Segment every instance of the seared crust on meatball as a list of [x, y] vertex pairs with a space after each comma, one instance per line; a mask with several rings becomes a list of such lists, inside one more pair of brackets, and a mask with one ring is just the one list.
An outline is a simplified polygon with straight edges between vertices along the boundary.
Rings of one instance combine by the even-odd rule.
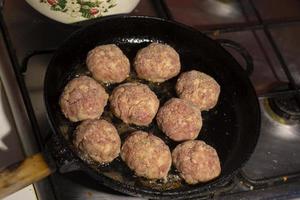
[[163, 82], [169, 79], [174, 77], [179, 74], [181, 66], [179, 56], [177, 52], [170, 46], [166, 44], [155, 43], [151, 43], [150, 45], [138, 51], [134, 62], [134, 66], [136, 71], [139, 78], [154, 82]]
[[130, 169], [134, 171], [136, 175], [150, 179], [159, 179], [166, 178], [171, 165], [171, 154], [168, 146], [159, 138], [151, 134], [141, 131], [136, 131], [129, 136], [126, 140], [122, 147], [121, 152], [121, 157], [126, 164], [127, 164]]
[[189, 184], [195, 184], [201, 182], [206, 182], [211, 180], [219, 176], [221, 172], [220, 162], [217, 153], [215, 149], [204, 142], [199, 140], [191, 140], [180, 144], [173, 150], [172, 155], [173, 163], [174, 165], [180, 173], [180, 176]]
[[173, 140], [178, 141], [183, 141], [197, 138], [202, 126], [202, 119], [200, 110], [190, 103], [184, 100], [176, 98], [172, 98], [165, 103], [159, 110], [156, 119], [157, 123], [160, 128], [167, 136]]
[[152, 121], [156, 114], [159, 106], [159, 101], [157, 97], [154, 92], [150, 90], [150, 89], [147, 85], [139, 83], [127, 83], [120, 85], [114, 89], [110, 97], [110, 105], [111, 109], [115, 116], [123, 120], [124, 123], [145, 126], [149, 125]]
[[106, 83], [119, 83], [126, 79], [129, 75], [130, 71], [130, 64], [128, 59], [123, 53], [120, 48], [113, 44], [106, 44], [108, 45], [103, 45], [95, 47], [95, 48], [88, 52], [86, 63], [88, 68], [91, 72], [93, 77], [97, 80]]
[[217, 103], [220, 92], [220, 87], [219, 85], [213, 78], [206, 74], [195, 70], [191, 70], [193, 71], [186, 72], [180, 75], [179, 79], [177, 81], [176, 87], [176, 91], [179, 97], [188, 101], [190, 101], [196, 105], [201, 110], [208, 110], [214, 107]]
[[83, 122], [76, 128], [75, 133], [74, 141], [73, 142], [76, 148], [82, 152], [85, 156], [89, 157], [94, 160], [101, 163], [108, 163], [115, 159], [119, 155], [120, 151], [121, 143], [120, 138], [116, 129], [112, 124], [104, 120], [87, 120]]
[[60, 98], [60, 102], [59, 103], [62, 111], [66, 118], [73, 122], [89, 119], [95, 119], [100, 117], [103, 112], [104, 108], [107, 103], [108, 95], [105, 90], [101, 85], [91, 78], [87, 76], [80, 76], [80, 77], [72, 79], [65, 87], [63, 92]]

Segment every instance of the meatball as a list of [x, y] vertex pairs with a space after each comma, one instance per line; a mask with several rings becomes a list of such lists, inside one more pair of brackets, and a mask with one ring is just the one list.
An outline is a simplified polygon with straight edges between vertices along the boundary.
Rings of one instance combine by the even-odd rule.
[[214, 107], [217, 103], [220, 92], [220, 87], [219, 85], [213, 78], [206, 74], [195, 70], [191, 70], [193, 71], [186, 72], [180, 75], [179, 79], [177, 81], [176, 87], [176, 91], [178, 95], [181, 99], [184, 99], [190, 101], [196, 105], [200, 110], [208, 110]]
[[126, 79], [129, 75], [130, 71], [130, 64], [128, 59], [118, 47], [114, 44], [109, 44], [105, 45], [98, 46], [90, 51], [88, 53], [86, 61], [87, 66], [93, 77], [97, 80], [106, 83], [117, 83], [121, 82]]
[[101, 85], [91, 78], [87, 76], [79, 76], [79, 77], [72, 79], [65, 87], [60, 99], [59, 103], [62, 111], [66, 118], [73, 122], [89, 119], [95, 119], [100, 117], [103, 112], [104, 108], [107, 103], [108, 95], [105, 90]]
[[157, 97], [154, 92], [152, 92], [148, 86], [144, 84], [136, 83], [126, 83], [121, 85], [114, 89], [110, 98], [110, 104], [112, 112], [119, 118], [123, 120], [124, 123], [145, 126], [149, 125], [152, 121], [156, 114], [159, 106], [159, 101]]
[[121, 157], [123, 161], [127, 164], [130, 169], [134, 171], [137, 176], [141, 176], [150, 179], [161, 179], [166, 178], [171, 166], [171, 153], [168, 146], [159, 138], [151, 134], [141, 131], [136, 131], [129, 136], [126, 140], [122, 147], [121, 152]]
[[108, 163], [115, 159], [119, 155], [120, 151], [121, 141], [117, 131], [115, 127], [110, 123], [105, 120], [101, 120], [87, 120], [83, 122], [76, 128], [75, 133], [74, 140], [73, 142], [76, 148], [80, 151], [86, 156], [98, 162], [103, 163]]
[[181, 177], [189, 184], [195, 184], [201, 182], [206, 182], [211, 180], [219, 176], [221, 172], [220, 162], [217, 153], [215, 149], [204, 142], [199, 140], [191, 140], [180, 144], [173, 150], [172, 155], [173, 163], [179, 172]]
[[182, 141], [186, 140], [195, 139], [198, 135], [201, 129], [202, 125], [202, 119], [200, 110], [196, 107], [187, 101], [176, 98], [172, 98], [165, 103], [159, 110], [156, 119], [157, 119], [157, 123], [161, 130], [170, 138], [175, 141]]
[[179, 74], [181, 65], [180, 66], [180, 61], [178, 53], [170, 46], [166, 44], [155, 43], [151, 43], [150, 45], [138, 51], [134, 62], [134, 66], [136, 71], [139, 78], [154, 82], [163, 82], [169, 79], [174, 77]]

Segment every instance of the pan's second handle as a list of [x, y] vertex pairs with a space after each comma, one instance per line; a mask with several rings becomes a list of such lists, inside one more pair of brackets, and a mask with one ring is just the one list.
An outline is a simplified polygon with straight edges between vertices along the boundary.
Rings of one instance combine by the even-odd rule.
[[46, 177], [51, 174], [51, 170], [47, 163], [46, 162], [42, 154], [43, 153], [39, 153], [27, 158], [23, 161], [19, 163], [14, 164], [6, 168], [2, 171], [0, 171], [0, 199], [12, 193], [17, 191], [22, 188], [26, 186], [42, 179]]
[[246, 68], [245, 70], [249, 77], [252, 74], [253, 70], [253, 59], [252, 57], [246, 49], [238, 43], [231, 40], [225, 39], [218, 39], [215, 41], [217, 41], [224, 47], [228, 47], [233, 49], [237, 51], [244, 59], [246, 63]]

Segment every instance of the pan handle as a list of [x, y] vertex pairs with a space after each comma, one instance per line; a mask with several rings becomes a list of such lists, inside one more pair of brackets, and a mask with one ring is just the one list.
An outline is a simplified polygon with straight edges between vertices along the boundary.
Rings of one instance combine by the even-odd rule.
[[245, 70], [249, 77], [253, 72], [253, 67], [254, 67], [253, 63], [253, 59], [252, 57], [246, 49], [238, 43], [231, 40], [225, 39], [216, 39], [220, 44], [220, 45], [224, 47], [228, 47], [233, 49], [237, 51], [244, 59], [246, 63], [246, 68]]
[[38, 181], [46, 177], [51, 174], [53, 170], [50, 167], [45, 160], [44, 155], [43, 157], [42, 153], [38, 153], [30, 157], [27, 157], [25, 160], [18, 163], [13, 164], [4, 169], [5, 170], [0, 171], [0, 199], [1, 199], [27, 186], [28, 185]]

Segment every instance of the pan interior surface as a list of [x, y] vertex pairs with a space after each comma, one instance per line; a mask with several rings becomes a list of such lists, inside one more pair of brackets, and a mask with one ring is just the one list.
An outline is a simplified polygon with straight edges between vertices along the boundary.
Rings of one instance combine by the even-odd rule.
[[[203, 122], [203, 127], [197, 139], [203, 140], [216, 149], [220, 158], [222, 171], [220, 176], [216, 179], [207, 183], [192, 185], [187, 185], [180, 179], [176, 170], [172, 168], [168, 177], [168, 181], [150, 181], [142, 178], [136, 177], [119, 157], [110, 164], [105, 166], [95, 163], [88, 159], [82, 159], [83, 165], [92, 176], [111, 188], [130, 194], [150, 196], [155, 195], [185, 195], [199, 192], [225, 180], [238, 170], [249, 157], [254, 149], [258, 137], [260, 120], [258, 103], [254, 90], [245, 73], [236, 61], [222, 48], [214, 41], [194, 30], [176, 23], [148, 17], [108, 17], [73, 34], [58, 50], [49, 64], [45, 80], [45, 101], [51, 123], [55, 134], [62, 134], [72, 151], [76, 152], [71, 143], [73, 130], [79, 124], [69, 122], [63, 115], [58, 104], [60, 96], [67, 82], [74, 77], [83, 74], [90, 75], [85, 65], [86, 53], [97, 45], [108, 44], [117, 44], [129, 59], [131, 64], [131, 76], [123, 82], [141, 82], [146, 84], [157, 94], [161, 105], [170, 98], [176, 96], [174, 87], [178, 76], [161, 84], [150, 83], [136, 78], [132, 64], [137, 51], [152, 42], [159, 42], [169, 44], [179, 53], [182, 67], [181, 72], [188, 71], [193, 69], [201, 71], [210, 75], [221, 85], [221, 92], [217, 106], [209, 111], [202, 112]], [[117, 128], [123, 143], [128, 134], [136, 130], [143, 130], [153, 133], [164, 140], [171, 150], [179, 143], [171, 141], [159, 130], [154, 119], [149, 127], [142, 127], [125, 125], [122, 121], [113, 116], [107, 104], [103, 117], [114, 124]], [[109, 94], [118, 84], [103, 85]], [[83, 157], [77, 153], [79, 157]]]

